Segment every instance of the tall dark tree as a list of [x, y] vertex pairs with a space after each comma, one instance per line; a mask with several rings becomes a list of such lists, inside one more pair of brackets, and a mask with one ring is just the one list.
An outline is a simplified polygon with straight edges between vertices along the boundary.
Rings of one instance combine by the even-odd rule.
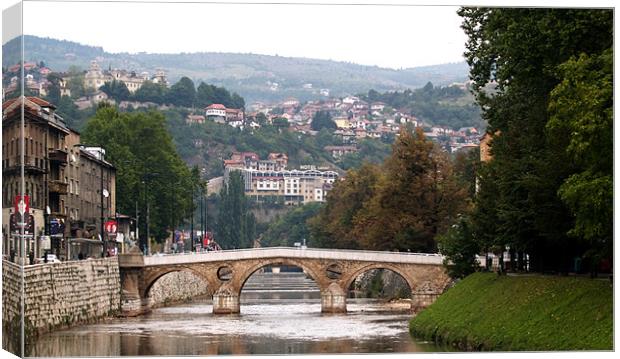
[[193, 82], [190, 78], [183, 76], [178, 82], [171, 86], [170, 90], [168, 92], [168, 102], [176, 106], [191, 107], [195, 105], [196, 95], [196, 89]]
[[337, 129], [336, 123], [332, 120], [331, 115], [328, 111], [317, 111], [314, 115], [311, 122], [311, 128], [315, 131], [319, 131], [324, 128], [331, 129]]
[[[578, 242], [569, 238], [566, 233], [573, 228], [575, 219], [567, 205], [571, 200], [562, 200], [558, 194], [560, 187], [574, 173], [579, 172], [579, 165], [566, 150], [573, 136], [567, 127], [552, 135], [547, 130], [551, 93], [562, 81], [561, 65], [579, 54], [599, 54], [612, 47], [613, 38], [613, 12], [608, 10], [564, 9], [537, 9], [461, 8], [458, 13], [464, 18], [463, 27], [468, 38], [466, 55], [477, 100], [489, 125], [489, 133], [495, 134], [491, 145], [493, 160], [488, 164], [479, 188], [485, 200], [478, 200], [476, 212], [485, 216], [474, 216], [474, 222], [495, 212], [497, 221], [493, 226], [499, 245], [526, 251], [530, 256], [530, 268], [535, 269], [552, 269], [567, 270], [574, 256], [582, 254], [583, 249]], [[474, 224], [474, 228], [484, 231], [482, 223]], [[496, 200], [489, 200], [492, 192]]]
[[111, 81], [106, 83], [100, 87], [100, 90], [105, 93], [111, 98], [117, 101], [123, 101], [128, 100], [131, 95], [126, 85], [123, 81], [117, 81], [115, 78]]
[[232, 171], [229, 175], [228, 180], [220, 192], [217, 224], [215, 229], [216, 231], [216, 240], [223, 249], [242, 248], [251, 248], [255, 239], [256, 229], [256, 224], [254, 216], [250, 211], [248, 201], [245, 195], [243, 177], [241, 173], [237, 171]]

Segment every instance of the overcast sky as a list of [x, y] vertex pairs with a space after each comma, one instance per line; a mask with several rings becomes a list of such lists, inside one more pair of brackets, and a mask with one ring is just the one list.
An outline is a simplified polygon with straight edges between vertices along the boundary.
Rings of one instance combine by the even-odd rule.
[[158, 3], [34, 2], [26, 1], [24, 5], [24, 34], [70, 40], [89, 45], [101, 46], [107, 52], [141, 52], [168, 53], [191, 52], [232, 52], [330, 59], [384, 67], [401, 68], [462, 61], [466, 38], [459, 26], [461, 22], [456, 6], [374, 6], [332, 5], [292, 5], [181, 3]]
[[[116, 0], [98, 1], [35, 1], [25, 0], [24, 5], [24, 33], [38, 36], [69, 40], [89, 45], [100, 46], [107, 52], [148, 52], [152, 53], [215, 52], [249, 53], [327, 59], [394, 68], [403, 68], [462, 61], [466, 37], [460, 28], [461, 20], [456, 13], [459, 4], [480, 4], [480, 1], [432, 1], [443, 6], [420, 5], [430, 1], [408, 0], [288, 0], [289, 4], [231, 4], [229, 0], [221, 0], [217, 3], [171, 0], [167, 2], [121, 2]], [[558, 6], [584, 6], [583, 1], [566, 0], [560, 1], [521, 1], [502, 1], [502, 5], [538, 6], [542, 4]], [[345, 3], [380, 3], [389, 2], [393, 6], [379, 6], [341, 5]], [[593, 0], [586, 6], [611, 6], [609, 1]], [[295, 2], [315, 3], [311, 5], [290, 4]], [[239, 0], [238, 2], [260, 2], [261, 0]], [[262, 0], [273, 3], [283, 0]], [[10, 5], [3, 2], [3, 10]], [[319, 5], [320, 1], [332, 5]]]

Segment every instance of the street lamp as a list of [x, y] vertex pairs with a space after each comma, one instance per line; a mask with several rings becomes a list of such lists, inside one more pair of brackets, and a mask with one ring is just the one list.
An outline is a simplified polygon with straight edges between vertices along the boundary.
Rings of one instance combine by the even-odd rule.
[[84, 151], [83, 148], [86, 147], [98, 147], [100, 150], [100, 159], [101, 163], [100, 168], [100, 232], [102, 244], [103, 244], [102, 257], [105, 257], [107, 252], [107, 247], [106, 242], [104, 236], [104, 219], [105, 221], [104, 212], [104, 203], [105, 199], [103, 174], [104, 160], [104, 148], [100, 145], [95, 146], [91, 146], [84, 144], [79, 143], [72, 146], [75, 147], [80, 147], [80, 150]]

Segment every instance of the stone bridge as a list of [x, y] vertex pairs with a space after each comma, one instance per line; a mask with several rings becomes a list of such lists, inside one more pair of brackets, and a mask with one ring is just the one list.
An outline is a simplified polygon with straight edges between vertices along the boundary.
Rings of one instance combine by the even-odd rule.
[[393, 252], [377, 252], [369, 251], [274, 247], [251, 249], [144, 257], [139, 253], [119, 254], [119, 262], [122, 292], [121, 299], [122, 312], [129, 316], [138, 315], [150, 311], [148, 299], [150, 289], [157, 280], [166, 274], [177, 271], [184, 271], [192, 273], [203, 279], [207, 285], [208, 294], [213, 297], [213, 312], [217, 314], [240, 313], [240, 294], [245, 283], [252, 274], [264, 267], [275, 265], [287, 265], [299, 267], [315, 281], [320, 290], [322, 312], [331, 313], [346, 312], [346, 296], [351, 285], [358, 276], [371, 269], [388, 269], [402, 276], [411, 288], [412, 296], [412, 310], [416, 311], [431, 304], [446, 288], [450, 280], [442, 264], [443, 257], [436, 254], [428, 254]]

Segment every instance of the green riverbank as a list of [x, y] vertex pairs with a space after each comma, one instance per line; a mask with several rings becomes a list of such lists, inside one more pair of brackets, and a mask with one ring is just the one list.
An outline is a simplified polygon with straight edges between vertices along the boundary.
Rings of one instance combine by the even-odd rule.
[[438, 300], [410, 321], [410, 331], [412, 335], [442, 344], [454, 345], [463, 350], [540, 351], [569, 350], [613, 350], [613, 289], [608, 279], [592, 279], [588, 278], [533, 275], [499, 276], [493, 273], [475, 273], [462, 280], [437, 299]]

